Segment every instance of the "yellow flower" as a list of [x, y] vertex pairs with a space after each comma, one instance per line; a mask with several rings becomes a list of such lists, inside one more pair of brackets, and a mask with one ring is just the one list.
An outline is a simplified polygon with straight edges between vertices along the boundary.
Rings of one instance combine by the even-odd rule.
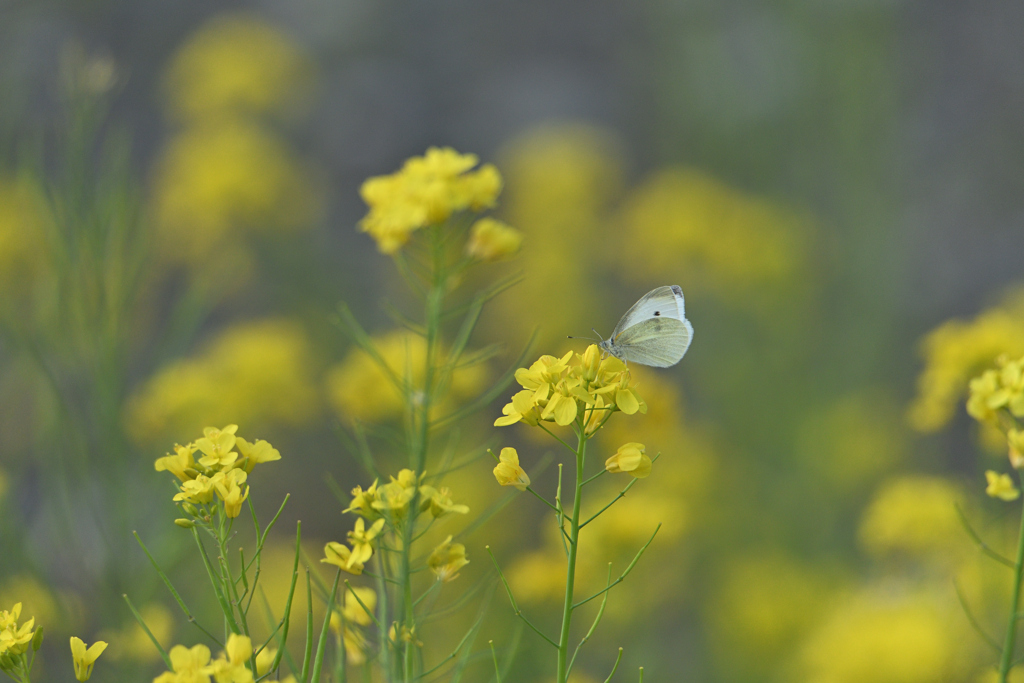
[[256, 657], [257, 676], [260, 677], [269, 672], [272, 665], [277, 654], [278, 649], [267, 646], [262, 649]]
[[247, 473], [251, 473], [256, 464], [258, 464], [280, 460], [281, 456], [279, 451], [271, 446], [266, 440], [257, 440], [255, 443], [251, 444], [239, 436], [236, 441], [236, 446], [244, 459], [242, 466]]
[[76, 679], [81, 682], [86, 681], [90, 678], [94, 664], [97, 659], [107, 647], [107, 643], [99, 640], [87, 649], [84, 642], [79, 637], [70, 637], [70, 644], [73, 660]]
[[[541, 418], [540, 406], [537, 401], [537, 391], [523, 390], [513, 395], [511, 402], [503, 407], [503, 417], [495, 419], [494, 426], [507, 426], [522, 421], [532, 426], [538, 425]], [[548, 398], [544, 392], [543, 399]], [[548, 390], [545, 385], [545, 392]]]
[[466, 246], [466, 252], [470, 257], [482, 261], [494, 261], [517, 252], [520, 248], [523, 238], [522, 233], [502, 222], [492, 218], [486, 217], [479, 220], [472, 226], [469, 241]]
[[231, 634], [225, 646], [225, 651], [210, 665], [209, 670], [217, 683], [253, 683], [253, 673], [246, 666], [249, 662], [253, 652], [251, 640], [248, 636]]
[[458, 543], [451, 543], [453, 536], [449, 535], [445, 540], [434, 549], [428, 558], [427, 564], [438, 579], [443, 582], [450, 582], [459, 577], [459, 570], [469, 562], [466, 558], [465, 545]]
[[[208, 477], [205, 475], [198, 475], [195, 479], [189, 480], [183, 482], [179, 493], [173, 497], [174, 502], [183, 501], [196, 504], [207, 504], [212, 502], [216, 488], [217, 479]], [[216, 478], [224, 477], [222, 473], [217, 473]]]
[[[194, 470], [195, 462], [193, 457], [194, 449], [191, 444], [183, 446], [176, 444], [174, 447], [175, 451], [175, 455], [170, 455], [157, 459], [155, 463], [155, 471], [169, 471], [182, 481], [193, 478], [196, 473]], [[191, 475], [188, 470], [192, 470]]]
[[385, 519], [379, 519], [370, 526], [369, 530], [365, 530], [363, 517], [356, 519], [353, 531], [348, 532], [348, 537], [352, 550], [348, 563], [350, 567], [356, 564], [363, 564], [370, 559], [373, 553], [372, 541], [379, 535], [385, 523]]
[[244, 470], [234, 469], [221, 478], [217, 480], [215, 485], [217, 493], [224, 503], [226, 516], [230, 518], [236, 518], [240, 513], [242, 505], [249, 495], [249, 486], [244, 484], [247, 476]]
[[360, 575], [363, 570], [363, 564], [356, 562], [351, 562], [352, 556], [352, 551], [346, 546], [339, 542], [330, 542], [325, 545], [325, 557], [320, 560], [321, 562], [334, 565], [345, 571], [355, 575]]
[[530, 478], [520, 465], [517, 450], [511, 447], [506, 447], [501, 450], [499, 457], [499, 462], [495, 467], [493, 471], [496, 479], [501, 486], [514, 486], [521, 491], [525, 491], [526, 487], [530, 485]]
[[409, 510], [409, 505], [416, 492], [415, 487], [404, 486], [399, 480], [393, 480], [377, 489], [376, 498], [371, 504], [373, 509], [380, 514], [385, 515], [395, 521], [399, 521], [405, 517]]
[[450, 494], [449, 488], [445, 487], [438, 489], [426, 487], [421, 487], [421, 495], [424, 499], [424, 505], [429, 508], [432, 515], [435, 519], [449, 513], [466, 514], [469, 512], [469, 506], [462, 504], [454, 504]]
[[207, 468], [219, 468], [231, 465], [239, 455], [233, 451], [237, 438], [235, 434], [238, 429], [237, 425], [232, 424], [220, 429], [209, 427], [204, 428], [204, 437], [197, 440], [193, 445], [205, 455], [199, 459], [199, 463]]
[[[19, 628], [13, 621], [10, 624], [6, 629], [0, 632], [0, 653], [8, 652], [14, 655], [20, 655], [27, 649], [35, 633], [34, 628], [35, 618], [31, 618]], [[16, 607], [16, 609], [20, 608], [20, 602]]]
[[988, 485], [985, 492], [988, 496], [1006, 501], [1016, 500], [1020, 495], [1020, 490], [1016, 488], [1009, 474], [1000, 474], [991, 470], [985, 472]]
[[632, 442], [620, 446], [617, 452], [606, 460], [606, 471], [613, 473], [626, 472], [637, 478], [644, 478], [650, 475], [653, 461], [646, 454], [644, 444]]
[[343, 640], [346, 653], [346, 659], [349, 664], [357, 666], [366, 662], [367, 639], [359, 629], [345, 627], [344, 631]]
[[376, 500], [378, 480], [375, 480], [372, 485], [364, 491], [360, 486], [356, 486], [352, 491], [353, 498], [348, 508], [342, 511], [346, 513], [354, 511], [367, 518], [372, 518], [379, 515], [373, 507], [373, 502]]
[[16, 623], [20, 616], [22, 609], [22, 603], [20, 602], [15, 604], [10, 611], [4, 610], [0, 612], [0, 630], [4, 630], [12, 628], [16, 626]]
[[190, 649], [182, 645], [176, 645], [168, 653], [172, 666], [173, 672], [166, 672], [157, 677], [153, 683], [209, 683], [209, 663], [211, 655], [209, 648], [199, 643]]
[[467, 209], [478, 211], [492, 205], [501, 189], [500, 175], [493, 166], [486, 165], [474, 172], [470, 170], [478, 163], [474, 155], [462, 155], [449, 148], [430, 148], [423, 157], [414, 157], [407, 160], [402, 169], [394, 174], [369, 178], [361, 187], [361, 195], [371, 211], [360, 221], [360, 229], [374, 238], [381, 252], [389, 254], [396, 252], [408, 241], [412, 233], [428, 225], [443, 222], [453, 213]]

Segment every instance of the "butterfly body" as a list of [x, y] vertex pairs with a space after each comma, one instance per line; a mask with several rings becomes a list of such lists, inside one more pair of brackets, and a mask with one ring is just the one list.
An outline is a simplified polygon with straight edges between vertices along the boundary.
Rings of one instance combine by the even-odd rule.
[[656, 288], [643, 297], [623, 315], [609, 339], [599, 342], [600, 349], [626, 362], [633, 362], [654, 367], [670, 367], [679, 362], [685, 354], [693, 338], [693, 327], [685, 317], [684, 299], [680, 286], [673, 285]]

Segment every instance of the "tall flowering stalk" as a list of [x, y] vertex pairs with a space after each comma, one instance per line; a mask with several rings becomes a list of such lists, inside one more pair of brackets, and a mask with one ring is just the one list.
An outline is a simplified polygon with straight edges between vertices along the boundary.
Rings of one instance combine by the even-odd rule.
[[[1024, 358], [1010, 360], [1004, 356], [997, 360], [998, 369], [990, 369], [970, 381], [967, 412], [981, 423], [1001, 431], [1006, 439], [1010, 467], [1016, 472], [1018, 483], [1024, 468], [1024, 373]], [[1020, 661], [1016, 657], [1018, 625], [1021, 619], [1020, 611], [1022, 584], [1024, 580], [1024, 509], [1022, 509], [1016, 552], [1013, 559], [1007, 558], [986, 545], [971, 527], [961, 512], [961, 518], [969, 534], [986, 555], [1011, 569], [1013, 573], [1011, 596], [1007, 627], [1001, 644], [986, 633], [968, 609], [968, 618], [985, 640], [999, 652], [999, 683], [1007, 683], [1012, 667]], [[1020, 490], [1010, 474], [988, 470], [986, 474], [987, 484], [986, 492], [990, 497], [1020, 505]]]
[[[174, 524], [190, 532], [210, 581], [215, 603], [222, 613], [222, 628], [204, 626], [195, 616], [138, 535], [136, 539], [190, 623], [200, 631], [205, 641], [190, 647], [176, 645], [168, 651], [160, 645], [127, 595], [123, 596], [134, 616], [159, 652], [168, 668], [153, 683], [208, 683], [212, 680], [246, 683], [267, 679], [279, 671], [283, 657], [293, 674], [282, 681], [293, 681], [300, 673], [303, 681], [318, 680], [325, 658], [328, 622], [322, 626], [315, 655], [313, 651], [312, 603], [307, 572], [307, 635], [305, 656], [300, 665], [287, 654], [291, 607], [297, 583], [302, 525], [297, 526], [294, 566], [284, 613], [271, 627], [272, 635], [262, 643], [253, 643], [252, 626], [258, 614], [273, 622], [268, 605], [253, 604], [260, 585], [262, 551], [267, 538], [287, 503], [288, 495], [266, 527], [262, 529], [250, 498], [249, 476], [257, 465], [281, 460], [280, 452], [265, 440], [248, 441], [237, 434], [237, 424], [221, 428], [207, 427], [201, 437], [184, 445], [175, 445], [174, 452], [156, 460], [154, 469], [172, 474], [177, 480], [174, 500], [183, 515]], [[257, 544], [248, 557], [242, 547], [236, 560], [227, 548], [244, 505], [249, 507]], [[329, 614], [335, 599], [338, 577], [327, 601]], [[210, 644], [222, 649], [218, 658], [212, 658]], [[91, 672], [91, 663], [84, 657], [80, 664]], [[76, 672], [80, 661], [76, 653]]]
[[[477, 167], [477, 158], [448, 149], [430, 148], [424, 156], [409, 159], [397, 173], [368, 179], [360, 191], [370, 210], [360, 226], [393, 261], [412, 293], [423, 300], [422, 314], [417, 320], [395, 315], [411, 336], [393, 337], [406, 346], [398, 363], [366, 332], [344, 304], [339, 317], [348, 334], [375, 369], [385, 390], [397, 393], [402, 407], [401, 445], [407, 466], [386, 478], [367, 440], [367, 426], [354, 420], [349, 442], [374, 480], [366, 487], [355, 487], [347, 513], [359, 515], [345, 545], [337, 541], [326, 544], [322, 561], [354, 575], [368, 575], [376, 581], [376, 590], [348, 587], [352, 601], [336, 617], [339, 651], [336, 680], [347, 680], [347, 665], [378, 668], [386, 680], [409, 682], [438, 672], [458, 656], [454, 671], [461, 671], [475, 625], [451, 655], [432, 667], [424, 661], [419, 626], [441, 586], [457, 578], [461, 567], [468, 563], [465, 547], [450, 536], [427, 553], [417, 543], [438, 518], [469, 512], [440, 481], [447, 464], [433, 461], [433, 445], [440, 434], [463, 417], [492, 401], [510, 379], [511, 372], [495, 386], [456, 409], [449, 399], [460, 372], [495, 355], [497, 348], [468, 354], [468, 345], [484, 304], [515, 281], [500, 282], [468, 298], [456, 294], [468, 271], [480, 263], [498, 260], [519, 250], [521, 233], [495, 219], [478, 215], [495, 204], [503, 183], [497, 169], [487, 164]], [[430, 569], [436, 581], [417, 595], [414, 574]], [[376, 625], [375, 648], [360, 627]], [[444, 323], [461, 313], [461, 323], [450, 331]], [[352, 393], [344, 384], [347, 375], [341, 373], [337, 390]]]
[[[499, 484], [528, 491], [552, 510], [563, 543], [567, 564], [561, 625], [556, 638], [550, 637], [524, 615], [503, 575], [502, 580], [515, 613], [535, 632], [556, 650], [556, 682], [566, 683], [582, 647], [593, 634], [603, 615], [609, 591], [625, 579], [653, 540], [661, 525], [655, 528], [650, 538], [616, 579], [612, 580], [610, 566], [606, 588], [578, 601], [575, 595], [576, 570], [582, 530], [626, 494], [639, 479], [650, 475], [654, 459], [647, 455], [645, 446], [637, 442], [626, 443], [605, 460], [601, 470], [587, 477], [588, 443], [617, 412], [627, 416], [646, 412], [647, 406], [638, 393], [630, 373], [622, 361], [614, 357], [603, 358], [598, 345], [590, 345], [582, 355], [569, 351], [562, 357], [543, 355], [528, 368], [517, 369], [515, 377], [523, 389], [514, 395], [494, 425], [503, 426], [521, 423], [541, 429], [572, 454], [574, 462], [573, 496], [568, 508], [562, 502], [563, 477], [561, 464], [554, 500], [549, 500], [533, 488], [514, 448], [503, 448], [493, 472]], [[584, 488], [607, 473], [627, 473], [632, 478], [614, 498], [587, 519], [580, 519]], [[601, 604], [591, 625], [570, 656], [571, 627], [575, 610], [600, 597]], [[576, 440], [575, 447], [551, 430], [570, 427]], [[617, 669], [622, 655], [621, 648], [611, 674]]]

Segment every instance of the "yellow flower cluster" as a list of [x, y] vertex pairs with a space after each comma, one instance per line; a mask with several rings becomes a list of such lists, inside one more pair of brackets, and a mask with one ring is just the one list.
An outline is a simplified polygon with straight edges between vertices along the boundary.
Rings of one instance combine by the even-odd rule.
[[472, 258], [482, 261], [494, 261], [513, 254], [517, 252], [522, 244], [523, 236], [521, 232], [502, 222], [492, 218], [486, 217], [477, 221], [471, 228], [469, 241], [466, 246], [466, 253]]
[[347, 661], [350, 665], [360, 665], [366, 662], [367, 640], [361, 628], [368, 626], [373, 622], [373, 612], [376, 608], [377, 600], [377, 594], [372, 588], [357, 587], [346, 591], [342, 612], [334, 611], [331, 616], [330, 627], [334, 633], [342, 635]]
[[428, 225], [442, 223], [453, 214], [467, 209], [478, 212], [493, 206], [502, 187], [502, 178], [494, 165], [486, 164], [473, 171], [478, 162], [476, 155], [461, 154], [450, 148], [431, 148], [423, 156], [408, 159], [401, 170], [393, 174], [368, 178], [361, 187], [361, 195], [371, 210], [360, 223], [360, 229], [374, 238], [381, 253], [393, 254], [407, 243], [412, 233]]
[[908, 418], [912, 427], [922, 432], [934, 432], [946, 425], [952, 417], [961, 398], [967, 389], [970, 378], [993, 359], [1003, 354], [1014, 356], [1024, 353], [1024, 294], [1018, 292], [1009, 294], [1003, 303], [980, 314], [973, 321], [953, 320], [945, 322], [926, 336], [921, 345], [926, 366], [919, 377], [917, 395], [908, 411]]
[[[376, 480], [365, 490], [359, 485], [352, 490], [352, 500], [345, 513], [353, 512], [361, 516], [356, 520], [354, 530], [348, 534], [350, 548], [339, 542], [328, 542], [325, 547], [325, 556], [321, 561], [357, 575], [362, 573], [365, 563], [373, 554], [373, 542], [380, 534], [386, 524], [394, 528], [402, 526], [411, 518], [412, 523], [420, 515], [428, 512], [434, 520], [450, 513], [465, 514], [469, 512], [468, 506], [454, 503], [447, 487], [435, 487], [423, 483], [426, 473], [417, 478], [411, 469], [403, 469], [387, 483], [382, 485]], [[365, 526], [364, 519], [375, 520], [368, 530]], [[415, 498], [416, 510], [411, 509]]]
[[590, 345], [582, 355], [570, 351], [560, 358], [544, 355], [528, 368], [519, 368], [514, 377], [524, 389], [512, 396], [512, 401], [503, 408], [503, 416], [494, 421], [495, 426], [507, 426], [521, 421], [533, 426], [539, 425], [541, 421], [554, 422], [562, 427], [572, 424], [579, 418], [586, 420], [585, 431], [591, 435], [604, 424], [613, 412], [620, 411], [628, 415], [646, 412], [647, 406], [636, 390], [629, 371], [621, 360], [612, 356], [602, 359], [598, 345]]
[[1024, 358], [1010, 360], [1004, 356], [997, 360], [999, 369], [989, 369], [970, 381], [967, 408], [968, 413], [977, 420], [998, 425], [1000, 411], [1006, 411], [1015, 418], [1024, 417]]
[[[232, 424], [221, 429], [205, 427], [203, 437], [183, 446], [175, 445], [175, 454], [156, 459], [155, 466], [156, 471], [169, 471], [181, 481], [180, 491], [172, 498], [192, 517], [206, 521], [219, 510], [217, 505], [211, 505], [216, 497], [223, 505], [226, 517], [236, 518], [249, 494], [247, 478], [256, 464], [280, 460], [280, 452], [263, 439], [251, 443], [236, 435], [238, 427]], [[201, 512], [196, 506], [210, 506]], [[190, 520], [184, 520], [183, 526], [189, 526]]]
[[[165, 672], [154, 679], [153, 683], [211, 683], [211, 678], [217, 683], [254, 683], [254, 674], [247, 666], [254, 651], [249, 636], [230, 634], [224, 650], [217, 659], [211, 661], [211, 652], [207, 646], [199, 644], [189, 648], [182, 645], [175, 645], [168, 653], [172, 667], [172, 671]], [[265, 648], [257, 658], [258, 665], [263, 664], [267, 669], [256, 673], [261, 676], [267, 672], [272, 661]], [[289, 676], [285, 681], [294, 681], [293, 677]]]
[[615, 258], [628, 264], [622, 271], [648, 283], [651, 279], [674, 278], [678, 272], [687, 272], [695, 288], [707, 287], [723, 298], [740, 306], [750, 306], [772, 287], [794, 282], [806, 263], [812, 222], [808, 216], [765, 198], [746, 194], [694, 168], [671, 167], [659, 171], [637, 188], [626, 202], [622, 216], [623, 239], [615, 241], [623, 246]]
[[18, 602], [10, 611], [4, 610], [0, 611], [0, 670], [12, 675], [20, 665], [19, 658], [29, 647], [35, 635], [35, 618], [30, 618], [19, 627], [18, 622], [21, 616], [22, 603]]

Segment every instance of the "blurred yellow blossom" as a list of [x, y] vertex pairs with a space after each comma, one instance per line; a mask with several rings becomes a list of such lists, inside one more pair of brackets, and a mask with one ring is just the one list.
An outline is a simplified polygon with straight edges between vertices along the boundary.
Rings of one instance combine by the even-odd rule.
[[970, 670], [970, 656], [962, 644], [970, 635], [962, 625], [964, 621], [958, 606], [929, 593], [895, 594], [891, 591], [868, 591], [852, 597], [832, 611], [809, 637], [802, 648], [800, 658], [807, 680], [828, 683], [941, 683], [963, 680]]
[[208, 647], [200, 643], [191, 648], [180, 645], [176, 645], [169, 651], [168, 655], [171, 662], [173, 672], [166, 672], [155, 678], [153, 683], [209, 683], [208, 665], [210, 661], [211, 653]]
[[459, 575], [459, 570], [470, 562], [466, 557], [465, 545], [458, 543], [452, 543], [453, 535], [448, 535], [444, 541], [434, 548], [427, 560], [427, 564], [439, 581], [448, 582], [455, 580]]
[[467, 254], [472, 258], [483, 261], [493, 261], [517, 253], [522, 243], [523, 237], [521, 232], [502, 222], [488, 216], [477, 221], [471, 228], [469, 241], [466, 247]]
[[962, 533], [955, 506], [962, 497], [960, 489], [952, 483], [942, 478], [923, 476], [906, 476], [886, 481], [863, 514], [858, 533], [863, 547], [874, 555], [905, 554], [915, 557], [924, 557], [947, 554], [958, 546]]
[[[372, 614], [376, 607], [377, 598], [376, 593], [372, 588], [359, 587], [346, 591], [343, 610], [340, 614], [336, 611], [331, 614], [330, 627], [337, 634], [342, 634], [346, 655], [347, 662], [352, 665], [360, 665], [366, 661], [367, 641], [359, 626], [369, 626], [373, 621]], [[341, 629], [344, 620], [344, 630]]]
[[[132, 660], [144, 662], [155, 661], [161, 657], [147, 634], [135, 619], [131, 619], [121, 629], [101, 631], [100, 638], [110, 644], [106, 657], [112, 660]], [[165, 607], [158, 603], [148, 603], [139, 609], [140, 614], [150, 631], [158, 642], [166, 643], [172, 635], [174, 628], [173, 614]]]
[[718, 662], [738, 680], [755, 676], [759, 671], [772, 670], [793, 654], [794, 647], [820, 619], [821, 612], [834, 602], [831, 571], [822, 567], [809, 566], [777, 551], [769, 551], [753, 555], [733, 558], [726, 562], [712, 589], [712, 595], [705, 605], [712, 646], [719, 655]]
[[225, 119], [190, 127], [171, 138], [157, 163], [154, 182], [155, 219], [162, 258], [194, 265], [216, 262], [228, 248], [228, 243], [248, 231], [283, 232], [290, 233], [310, 227], [320, 213], [321, 201], [315, 178], [281, 138], [259, 125], [242, 120]]
[[647, 456], [645, 446], [640, 443], [632, 442], [620, 446], [616, 453], [606, 460], [605, 465], [608, 472], [613, 473], [626, 472], [636, 478], [644, 478], [650, 475], [652, 467], [651, 457]]
[[[346, 420], [378, 421], [402, 415], [405, 407], [401, 391], [386, 372], [367, 354], [359, 349], [353, 349], [344, 360], [327, 371], [326, 383], [328, 395], [338, 414]], [[405, 330], [396, 330], [373, 339], [374, 346], [393, 376], [402, 381], [406, 380], [413, 386], [423, 386], [427, 350], [426, 340], [421, 336]], [[472, 396], [483, 387], [487, 376], [486, 370], [480, 364], [458, 368], [452, 372], [448, 392], [450, 398], [455, 400]], [[442, 399], [441, 410], [446, 404]]]
[[640, 185], [626, 202], [621, 220], [623, 228], [614, 256], [627, 264], [621, 271], [646, 284], [651, 278], [673, 280], [680, 271], [688, 274], [687, 284], [696, 291], [710, 290], [734, 302], [749, 305], [766, 286], [791, 283], [802, 270], [806, 259], [811, 222], [808, 216], [764, 198], [745, 194], [695, 168], [671, 167], [657, 172]]
[[0, 290], [7, 299], [25, 294], [26, 289], [45, 268], [48, 259], [47, 232], [50, 219], [41, 188], [27, 177], [0, 177]]
[[85, 644], [80, 638], [72, 636], [70, 639], [70, 645], [76, 679], [81, 682], [87, 681], [91, 675], [94, 664], [97, 659], [104, 651], [107, 647], [107, 643], [102, 641], [98, 641], [86, 648]]
[[511, 447], [506, 447], [501, 450], [498, 463], [493, 470], [496, 479], [501, 486], [514, 486], [521, 491], [525, 491], [530, 484], [530, 477], [520, 465], [517, 450]]
[[192, 432], [211, 422], [224, 423], [231, 419], [248, 424], [281, 424], [298, 427], [307, 423], [318, 414], [318, 400], [310, 359], [311, 351], [306, 332], [298, 325], [287, 320], [271, 319], [239, 323], [223, 331], [195, 356], [173, 362], [154, 375], [130, 398], [126, 412], [127, 430], [137, 441], [143, 442], [184, 432]]
[[454, 213], [467, 209], [479, 211], [493, 205], [501, 189], [501, 178], [495, 167], [486, 164], [475, 171], [470, 170], [478, 163], [477, 157], [470, 154], [460, 154], [453, 149], [432, 147], [421, 157], [414, 157], [407, 160], [401, 170], [390, 175], [373, 177], [365, 181], [361, 189], [361, 195], [370, 210], [360, 223], [360, 229], [373, 237], [381, 252], [389, 254], [396, 252], [408, 241], [412, 233], [428, 225], [441, 223]]
[[73, 601], [68, 595], [56, 593], [36, 577], [26, 573], [7, 576], [0, 587], [0, 605], [9, 603], [15, 599], [42, 624], [64, 623], [70, 625], [71, 619], [69, 613], [74, 611]]
[[935, 432], [947, 424], [952, 417], [961, 398], [967, 389], [969, 380], [981, 369], [1003, 354], [1014, 357], [1024, 354], [1024, 291], [1013, 291], [1006, 296], [1001, 304], [983, 312], [971, 321], [953, 320], [945, 322], [927, 335], [921, 345], [925, 366], [918, 380], [917, 394], [908, 411], [908, 418], [912, 427], [922, 432]]
[[1013, 501], [1020, 497], [1020, 490], [1016, 488], [1010, 475], [1005, 473], [1001, 474], [989, 469], [985, 474], [987, 482], [986, 494], [993, 498], [998, 498], [1005, 501]]
[[429, 486], [421, 487], [421, 495], [424, 499], [421, 505], [427, 505], [432, 515], [435, 519], [449, 513], [462, 514], [467, 514], [469, 511], [469, 506], [462, 504], [455, 504], [451, 497], [450, 489], [446, 487], [442, 487], [438, 489]]
[[312, 66], [308, 58], [302, 54], [297, 45], [272, 24], [253, 14], [234, 13], [215, 17], [204, 24], [176, 53], [166, 73], [164, 87], [173, 113], [182, 120], [190, 121], [228, 114], [254, 114], [288, 112], [311, 85]]
[[345, 596], [343, 614], [346, 622], [365, 626], [371, 625], [373, 619], [372, 614], [376, 606], [377, 598], [376, 591], [367, 587], [356, 587], [347, 591]]
[[264, 646], [256, 656], [256, 676], [261, 677], [270, 671], [278, 651], [275, 647]]

